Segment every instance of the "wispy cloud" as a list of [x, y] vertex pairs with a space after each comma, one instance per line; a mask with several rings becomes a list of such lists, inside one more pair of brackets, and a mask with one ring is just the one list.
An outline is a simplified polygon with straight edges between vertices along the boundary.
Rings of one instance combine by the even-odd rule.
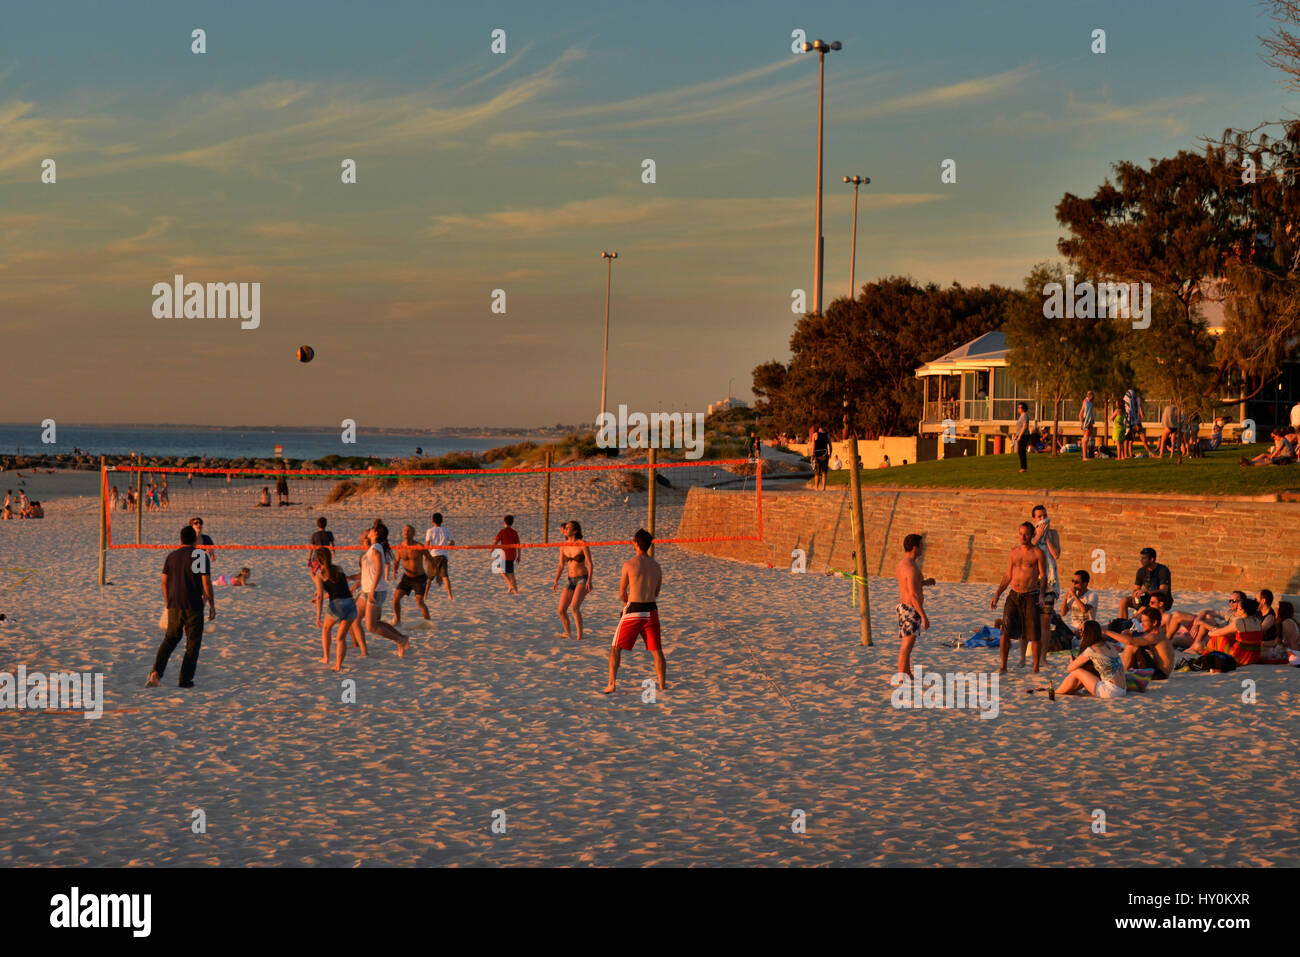
[[956, 107], [978, 100], [987, 99], [1006, 93], [1024, 84], [1033, 74], [1033, 69], [1027, 65], [999, 73], [918, 91], [871, 103], [851, 113], [851, 117], [857, 120], [874, 117]]

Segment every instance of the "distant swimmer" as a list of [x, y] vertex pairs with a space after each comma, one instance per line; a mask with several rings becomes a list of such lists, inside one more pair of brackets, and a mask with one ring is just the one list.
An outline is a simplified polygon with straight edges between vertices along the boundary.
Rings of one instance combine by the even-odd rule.
[[1021, 664], [1023, 667], [1026, 641], [1031, 646], [1034, 656], [1033, 673], [1039, 672], [1042, 656], [1042, 643], [1040, 639], [1040, 611], [1044, 603], [1047, 584], [1047, 570], [1043, 551], [1032, 543], [1036, 530], [1031, 522], [1023, 522], [1019, 528], [1020, 544], [1011, 550], [1008, 570], [990, 603], [990, 608], [995, 609], [1003, 591], [1010, 587], [1004, 611], [1001, 644], [1001, 673], [1006, 673], [1011, 639], [1019, 635], [1021, 643]]
[[567, 574], [567, 582], [559, 601], [557, 612], [561, 618], [564, 638], [573, 638], [568, 613], [571, 608], [576, 623], [578, 640], [583, 639], [583, 620], [580, 609], [583, 599], [592, 589], [593, 562], [590, 550], [582, 538], [582, 530], [579, 521], [570, 521], [562, 524], [561, 529], [567, 544], [560, 547], [560, 557], [553, 586], [553, 592], [557, 590], [561, 574]]
[[513, 529], [514, 515], [505, 515], [503, 519], [503, 526], [495, 536], [493, 544], [497, 546], [502, 546], [504, 566], [503, 576], [506, 581], [508, 594], [519, 594], [515, 573], [515, 566], [520, 550], [508, 546], [520, 544], [519, 534]]
[[896, 567], [899, 595], [899, 603], [896, 610], [898, 615], [900, 647], [898, 666], [898, 674], [912, 675], [910, 655], [920, 630], [928, 630], [930, 622], [924, 610], [923, 597], [923, 587], [935, 585], [935, 578], [922, 579], [921, 570], [916, 563], [923, 555], [924, 549], [923, 536], [913, 533], [906, 536], [903, 541], [904, 555]]
[[427, 553], [425, 548], [414, 539], [415, 528], [408, 524], [403, 527], [403, 540], [394, 549], [402, 569], [402, 576], [395, 590], [393, 604], [395, 625], [400, 625], [401, 621], [400, 605], [403, 598], [408, 594], [413, 594], [425, 621], [431, 618], [425, 599], [429, 584], [429, 578], [425, 572], [424, 561]]
[[638, 638], [642, 638], [654, 661], [659, 690], [667, 690], [666, 671], [666, 660], [661, 648], [661, 632], [656, 602], [662, 586], [662, 573], [659, 564], [648, 555], [653, 539], [645, 529], [638, 529], [634, 535], [635, 555], [623, 565], [620, 578], [619, 596], [624, 605], [623, 613], [617, 626], [609, 654], [609, 681], [603, 693], [610, 694], [616, 690], [616, 678], [622, 650], [632, 650]]

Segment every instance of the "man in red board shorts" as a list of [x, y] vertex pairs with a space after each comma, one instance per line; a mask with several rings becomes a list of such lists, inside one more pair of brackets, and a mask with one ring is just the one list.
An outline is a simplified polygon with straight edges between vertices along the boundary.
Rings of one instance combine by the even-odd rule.
[[632, 650], [638, 637], [644, 636], [644, 641], [654, 660], [659, 689], [666, 690], [666, 661], [661, 649], [659, 621], [656, 602], [663, 581], [660, 566], [648, 553], [653, 540], [649, 532], [640, 529], [633, 535], [637, 554], [623, 565], [620, 580], [619, 595], [625, 606], [613, 639], [609, 655], [609, 681], [604, 693], [609, 694], [615, 691], [621, 650]]

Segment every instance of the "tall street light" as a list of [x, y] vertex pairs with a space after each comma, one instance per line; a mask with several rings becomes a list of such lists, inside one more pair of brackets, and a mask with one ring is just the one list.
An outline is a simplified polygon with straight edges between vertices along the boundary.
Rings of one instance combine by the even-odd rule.
[[604, 354], [602, 368], [601, 422], [606, 411], [607, 367], [608, 359], [609, 324], [610, 290], [612, 275], [612, 262], [618, 257], [618, 253], [602, 251], [602, 259], [607, 261], [607, 285], [605, 301], [604, 346]]
[[816, 210], [814, 277], [814, 314], [820, 315], [822, 311], [822, 291], [824, 240], [822, 232], [823, 143], [824, 67], [824, 60], [826, 53], [840, 50], [842, 45], [838, 40], [831, 43], [819, 39], [811, 43], [806, 42], [801, 45], [804, 52], [815, 51], [819, 53], [819, 85]]
[[844, 183], [852, 183], [854, 187], [854, 202], [853, 207], [850, 276], [850, 301], [856, 297], [855, 274], [856, 225], [858, 202], [858, 190], [860, 185], [871, 183], [870, 177], [860, 177], [856, 175], [852, 177], [846, 176], [842, 178]]

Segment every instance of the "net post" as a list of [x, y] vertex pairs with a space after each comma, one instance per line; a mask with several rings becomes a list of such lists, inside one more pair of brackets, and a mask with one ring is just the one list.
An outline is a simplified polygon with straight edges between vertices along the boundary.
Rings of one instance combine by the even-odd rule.
[[[655, 532], [656, 498], [655, 464], [656, 458], [656, 449], [652, 446], [648, 451], [648, 518], [647, 516], [648, 526], [647, 530], [653, 538]], [[653, 555], [653, 541], [648, 554]]]
[[107, 521], [107, 482], [105, 457], [100, 455], [100, 472], [101, 476], [100, 491], [98, 578], [98, 584], [102, 586], [106, 584], [106, 553]]
[[545, 453], [545, 480], [544, 484], [545, 490], [544, 498], [543, 539], [544, 544], [549, 544], [549, 522], [550, 508], [551, 474], [550, 470], [552, 462], [552, 452], [548, 449]]
[[761, 446], [757, 462], [756, 482], [757, 516], [757, 539], [762, 542], [763, 536], [763, 517], [762, 494], [762, 467]]
[[859, 607], [861, 622], [861, 645], [872, 646], [869, 598], [865, 556], [865, 539], [863, 519], [863, 507], [861, 491], [861, 480], [858, 464], [858, 445], [856, 431], [850, 431], [849, 444], [850, 476], [852, 499], [852, 516], [854, 528], [855, 583], [860, 587], [861, 600]]
[[142, 494], [142, 471], [136, 471], [136, 545], [141, 544], [142, 520], [143, 509]]

